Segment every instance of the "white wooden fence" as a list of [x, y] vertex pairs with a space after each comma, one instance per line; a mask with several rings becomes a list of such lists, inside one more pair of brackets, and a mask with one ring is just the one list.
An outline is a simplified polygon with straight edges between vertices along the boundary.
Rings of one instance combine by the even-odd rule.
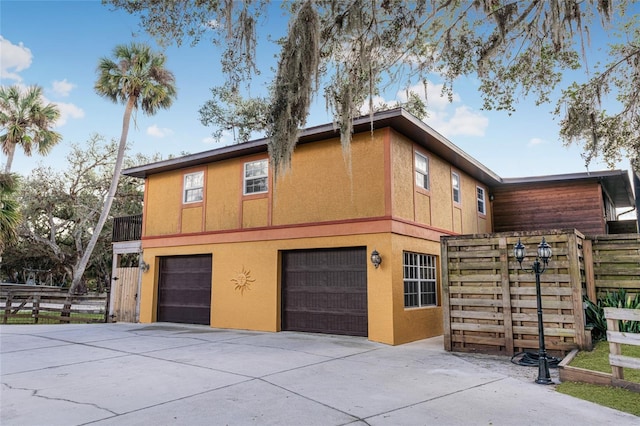
[[619, 321], [640, 321], [640, 309], [604, 308], [604, 312], [607, 323], [607, 338], [610, 350], [609, 360], [612, 370], [612, 385], [628, 388], [637, 388], [632, 384], [624, 379], [623, 368], [630, 368], [640, 370], [640, 358], [631, 357], [622, 355], [621, 344], [640, 346], [640, 334], [634, 333], [620, 332]]

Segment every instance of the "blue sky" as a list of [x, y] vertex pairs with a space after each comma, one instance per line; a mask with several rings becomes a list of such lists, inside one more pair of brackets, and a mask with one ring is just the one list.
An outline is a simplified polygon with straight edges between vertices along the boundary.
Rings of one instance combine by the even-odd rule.
[[[116, 45], [137, 41], [156, 45], [151, 37], [139, 31], [138, 18], [121, 11], [114, 12], [97, 1], [55, 1], [3, 0], [0, 4], [0, 44], [1, 85], [41, 85], [48, 101], [57, 104], [63, 114], [56, 129], [64, 139], [48, 156], [25, 157], [23, 151], [17, 150], [12, 170], [25, 176], [38, 164], [62, 169], [71, 144], [83, 144], [94, 132], [110, 140], [119, 138], [124, 107], [100, 97], [93, 90], [98, 62], [101, 57], [110, 55]], [[551, 115], [554, 105], [535, 106], [532, 101], [520, 102], [517, 113], [482, 111], [476, 81], [468, 79], [455, 86], [454, 102], [450, 103], [433, 94], [429, 95], [429, 116], [425, 122], [502, 177], [532, 176], [581, 172], [586, 171], [579, 146], [564, 147], [558, 137], [558, 124]], [[220, 51], [206, 41], [193, 48], [188, 42], [179, 47], [171, 46], [166, 51], [168, 69], [175, 73], [179, 97], [170, 110], [149, 117], [139, 113], [129, 133], [129, 141], [132, 145], [131, 153], [178, 155], [183, 152], [193, 153], [218, 148], [233, 141], [229, 136], [220, 143], [211, 138], [212, 129], [203, 126], [199, 120], [198, 110], [210, 97], [210, 88], [222, 83], [219, 60]], [[286, 28], [286, 18], [275, 8], [258, 30], [263, 36], [279, 37]], [[331, 118], [324, 108], [324, 99], [316, 99], [307, 126], [330, 122]], [[262, 45], [259, 65], [265, 77], [271, 76], [271, 68], [275, 66], [274, 51]], [[591, 37], [592, 49], [596, 50], [607, 42], [595, 32]], [[607, 169], [603, 162], [591, 162], [590, 171]], [[431, 86], [437, 94], [439, 79], [434, 75]], [[395, 93], [385, 93], [386, 101], [393, 101]], [[628, 169], [628, 162], [624, 161], [617, 168]], [[0, 156], [0, 166], [7, 160]]]

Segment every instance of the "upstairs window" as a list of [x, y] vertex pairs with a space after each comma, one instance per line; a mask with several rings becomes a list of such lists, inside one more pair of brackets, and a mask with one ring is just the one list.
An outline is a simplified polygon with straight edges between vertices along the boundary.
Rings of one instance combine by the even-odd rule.
[[403, 252], [403, 261], [404, 301], [405, 308], [432, 306], [437, 306], [436, 256], [409, 252]]
[[486, 201], [485, 192], [484, 188], [478, 187], [477, 188], [477, 205], [478, 213], [485, 215], [486, 213]]
[[191, 173], [184, 175], [183, 203], [190, 203], [199, 202], [203, 200], [204, 171], [198, 171], [200, 172]]
[[428, 158], [416, 152], [415, 155], [415, 171], [416, 185], [420, 188], [427, 190], [429, 189], [429, 167]]
[[268, 192], [268, 160], [266, 159], [244, 163], [244, 195], [264, 193]]
[[453, 172], [452, 173], [452, 189], [453, 199], [454, 203], [458, 203], [458, 205], [461, 201], [460, 184], [460, 177], [457, 173]]

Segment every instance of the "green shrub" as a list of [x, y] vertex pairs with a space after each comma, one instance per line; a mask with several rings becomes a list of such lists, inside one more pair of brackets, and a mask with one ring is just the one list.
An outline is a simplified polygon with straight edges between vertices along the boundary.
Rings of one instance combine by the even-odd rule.
[[[608, 307], [630, 309], [640, 309], [640, 292], [634, 296], [628, 295], [625, 289], [620, 289], [616, 292], [607, 292], [606, 296], [597, 300], [597, 304], [584, 297], [586, 308], [586, 318], [587, 326], [592, 327], [592, 336], [594, 340], [606, 340], [606, 333], [607, 329], [606, 320], [604, 314], [604, 308]], [[620, 331], [634, 333], [640, 333], [640, 321], [623, 321], [619, 321]]]

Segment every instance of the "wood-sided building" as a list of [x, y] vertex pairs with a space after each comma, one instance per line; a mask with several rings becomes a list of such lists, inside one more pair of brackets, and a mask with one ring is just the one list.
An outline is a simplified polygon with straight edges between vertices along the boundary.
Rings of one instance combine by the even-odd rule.
[[568, 174], [517, 178], [502, 178], [500, 184], [491, 188], [494, 232], [523, 231], [534, 231], [546, 229], [576, 229], [587, 235], [600, 235], [618, 233], [638, 233], [637, 220], [619, 220], [620, 211], [634, 211], [635, 202], [630, 178], [627, 171], [619, 170]]

